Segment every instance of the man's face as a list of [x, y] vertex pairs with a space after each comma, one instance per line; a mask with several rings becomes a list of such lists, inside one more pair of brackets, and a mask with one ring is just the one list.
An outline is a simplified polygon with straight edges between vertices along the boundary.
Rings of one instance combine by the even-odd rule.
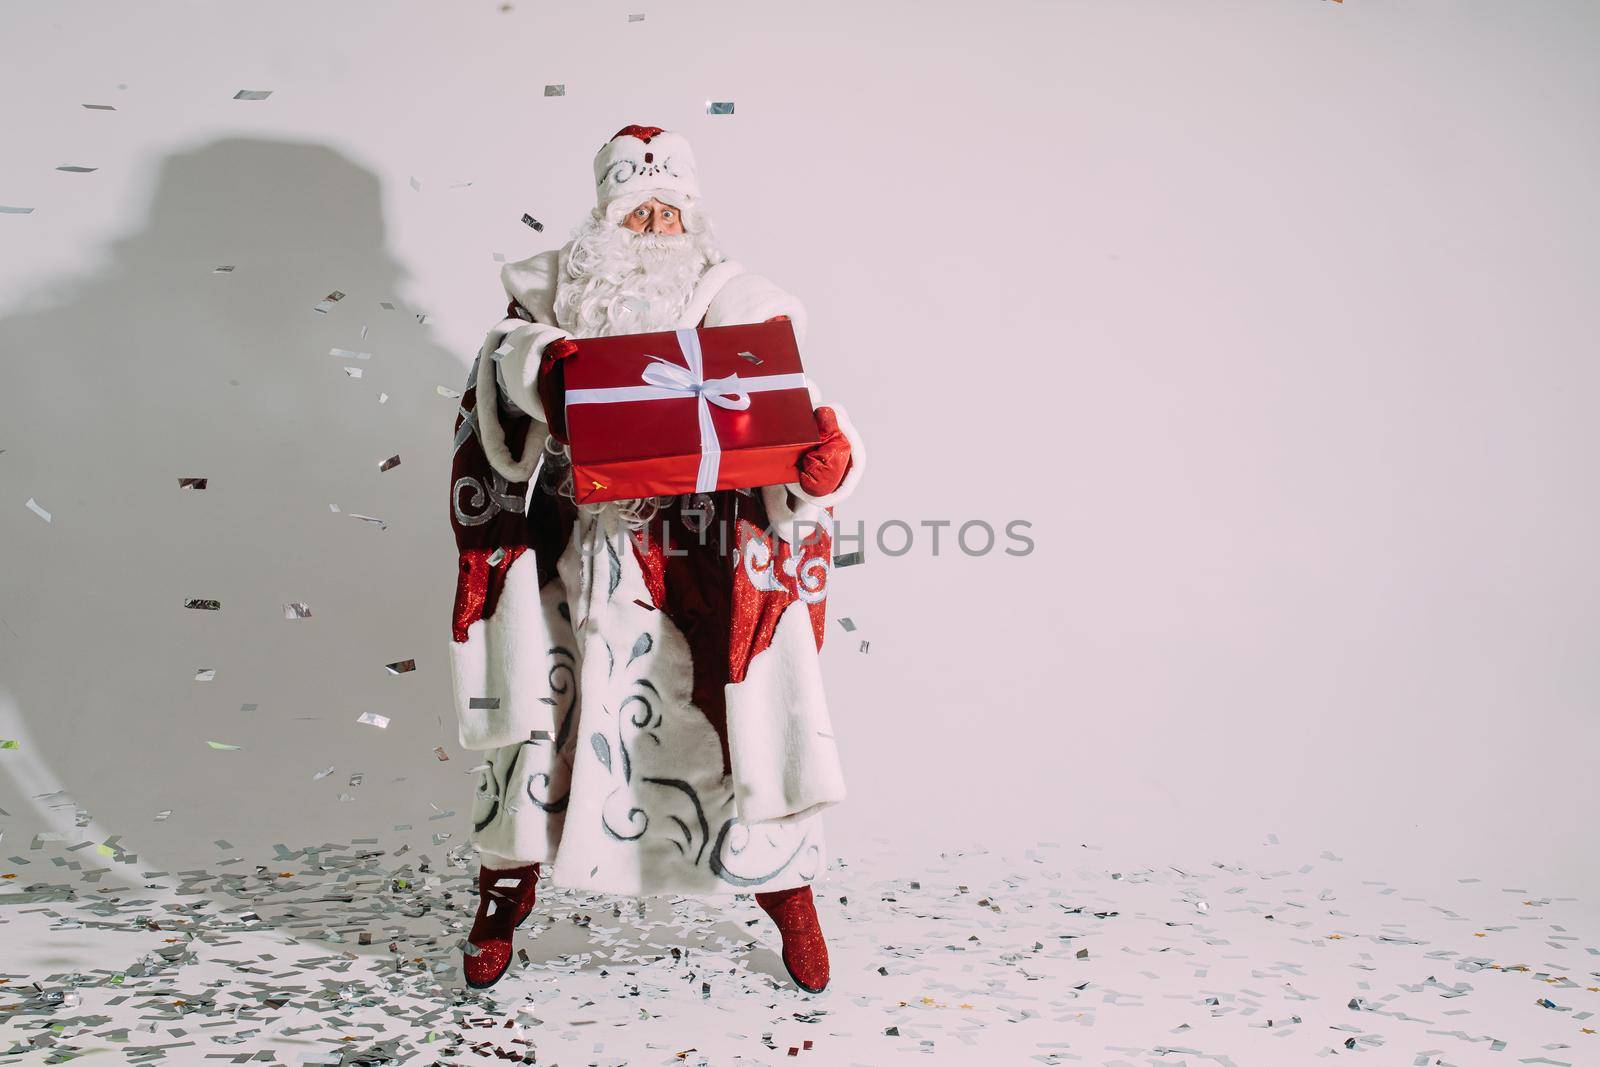
[[651, 198], [640, 205], [622, 219], [620, 225], [636, 233], [645, 233], [665, 235], [682, 235], [684, 231], [679, 213], [675, 207]]

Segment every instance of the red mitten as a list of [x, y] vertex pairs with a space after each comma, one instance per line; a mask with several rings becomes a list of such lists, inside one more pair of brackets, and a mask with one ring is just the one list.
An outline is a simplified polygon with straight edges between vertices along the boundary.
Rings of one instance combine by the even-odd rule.
[[820, 443], [802, 456], [799, 465], [799, 484], [804, 491], [813, 496], [824, 496], [837, 490], [848, 472], [851, 462], [851, 448], [848, 440], [838, 424], [837, 417], [832, 408], [824, 406], [816, 409], [814, 413], [821, 439]]
[[563, 362], [578, 352], [578, 347], [574, 341], [568, 338], [560, 338], [547, 344], [543, 351], [536, 384], [539, 397], [552, 434], [562, 445], [567, 443], [564, 413], [564, 375]]

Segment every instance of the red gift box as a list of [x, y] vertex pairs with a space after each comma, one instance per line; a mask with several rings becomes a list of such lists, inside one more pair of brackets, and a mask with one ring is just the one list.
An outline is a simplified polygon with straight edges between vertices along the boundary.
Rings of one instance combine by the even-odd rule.
[[820, 442], [792, 324], [780, 322], [580, 339], [575, 354], [563, 361], [566, 429], [574, 471], [575, 496], [582, 503], [783, 484], [797, 481], [799, 457]]

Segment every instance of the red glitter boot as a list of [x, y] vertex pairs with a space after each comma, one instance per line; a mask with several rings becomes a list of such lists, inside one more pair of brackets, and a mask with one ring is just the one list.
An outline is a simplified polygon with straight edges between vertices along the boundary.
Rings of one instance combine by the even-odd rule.
[[754, 893], [757, 903], [772, 919], [782, 934], [783, 946], [782, 958], [790, 976], [798, 987], [810, 993], [819, 993], [827, 986], [829, 979], [829, 964], [827, 948], [814, 905], [811, 887], [807, 885], [778, 891]]
[[466, 983], [473, 988], [486, 988], [496, 983], [508, 969], [511, 957], [513, 932], [528, 917], [534, 906], [541, 864], [536, 862], [530, 865], [498, 870], [480, 866], [479, 881], [479, 906], [467, 942], [478, 950], [476, 955], [463, 953], [463, 969]]

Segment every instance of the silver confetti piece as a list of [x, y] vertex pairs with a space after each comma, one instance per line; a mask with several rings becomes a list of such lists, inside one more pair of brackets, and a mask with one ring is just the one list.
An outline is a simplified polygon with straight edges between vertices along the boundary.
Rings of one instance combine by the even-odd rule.
[[242, 703], [239, 711], [246, 713], [255, 712], [259, 706], [257, 703]]
[[436, 746], [433, 750], [437, 760], [444, 762], [449, 761], [449, 757], [443, 746]]
[[549, 732], [545, 730], [533, 730], [530, 734], [530, 739], [534, 741], [547, 741], [551, 740], [551, 736]]
[[364, 370], [359, 367], [344, 367], [342, 369], [349, 379], [361, 379], [364, 375]]
[[399, 465], [401, 461], [399, 455], [394, 455], [380, 464], [380, 472], [386, 471]]
[[178, 481], [180, 489], [187, 489], [202, 490], [206, 489], [208, 482], [207, 477], [179, 477]]
[[864, 560], [864, 554], [861, 550], [833, 557], [833, 565], [836, 567], [846, 567], [861, 564]]
[[220, 601], [208, 599], [186, 598], [184, 602], [184, 607], [189, 609], [202, 610], [220, 610]]
[[561, 84], [547, 84], [544, 88], [544, 96], [549, 97], [566, 96], [566, 88], [564, 83]]
[[449, 399], [456, 399], [460, 398], [462, 394], [457, 391], [441, 385], [435, 387], [436, 393], [440, 396]]
[[542, 232], [544, 228], [543, 224], [529, 214], [525, 213], [522, 217], [521, 221], [536, 231]]
[[398, 675], [404, 673], [415, 671], [416, 664], [414, 659], [408, 659], [384, 665], [385, 669], [392, 675]]
[[26, 507], [47, 522], [53, 522], [51, 513], [40, 506], [31, 496], [25, 503]]
[[83, 104], [82, 108], [93, 110], [116, 111], [115, 105], [93, 104]]
[[173, 813], [172, 809], [167, 809], [156, 812], [155, 821], [165, 821], [169, 819]]
[[372, 353], [366, 352], [356, 351], [339, 348], [331, 348], [329, 354], [336, 357], [363, 360], [370, 359]]
[[283, 605], [285, 619], [302, 619], [311, 617], [312, 613], [308, 606], [301, 602], [293, 602]]
[[205, 682], [214, 681], [216, 674], [215, 668], [197, 669], [195, 676], [195, 681], [200, 682]]
[[391, 311], [396, 310], [396, 307], [393, 303], [385, 301], [380, 301], [380, 308]]
[[207, 745], [214, 750], [231, 751], [241, 750], [241, 746], [233, 745], [211, 740], [207, 740]]
[[862, 653], [867, 653], [869, 650], [870, 641], [864, 640], [860, 643], [859, 650]]
[[363, 712], [358, 718], [358, 724], [370, 725], [380, 728], [387, 728], [390, 722], [389, 718], [385, 716], [370, 712]]
[[33, 212], [35, 208], [0, 204], [0, 213], [11, 214], [29, 214]]
[[474, 697], [469, 699], [469, 709], [474, 710], [498, 710], [500, 706], [500, 697]]
[[364, 773], [354, 773], [349, 777], [348, 785], [353, 788], [361, 785], [364, 780]]
[[387, 529], [387, 525], [385, 521], [375, 517], [353, 513], [350, 513], [350, 517], [356, 519], [378, 526], [382, 529]]
[[413, 176], [409, 180], [409, 184], [413, 190], [420, 192], [422, 188], [420, 181]]
[[712, 115], [730, 115], [734, 113], [734, 102], [730, 101], [724, 102], [720, 102], [706, 101], [706, 113]]
[[69, 173], [91, 173], [95, 172], [100, 168], [94, 167], [89, 167], [78, 165], [62, 165], [55, 168], [57, 171]]
[[213, 269], [213, 274], [223, 274], [232, 273], [235, 269], [234, 265], [221, 265]]
[[741, 351], [737, 353], [739, 357], [744, 359], [753, 364], [758, 365], [762, 364], [764, 360], [747, 351]]
[[847, 617], [842, 617], [837, 620], [846, 632], [852, 632], [856, 629], [856, 625], [852, 619]]
[[272, 90], [239, 90], [232, 99], [239, 100], [247, 100], [254, 101], [265, 100], [272, 94]]
[[338, 291], [334, 291], [329, 294], [321, 301], [316, 304], [313, 309], [319, 313], [327, 314], [333, 304], [345, 298], [345, 293]]
[[628, 23], [640, 22], [644, 21], [645, 16], [642, 12], [637, 14], [628, 14], [627, 19]]
[[331, 775], [335, 769], [332, 765], [325, 769], [314, 774], [313, 781], [321, 780]]

